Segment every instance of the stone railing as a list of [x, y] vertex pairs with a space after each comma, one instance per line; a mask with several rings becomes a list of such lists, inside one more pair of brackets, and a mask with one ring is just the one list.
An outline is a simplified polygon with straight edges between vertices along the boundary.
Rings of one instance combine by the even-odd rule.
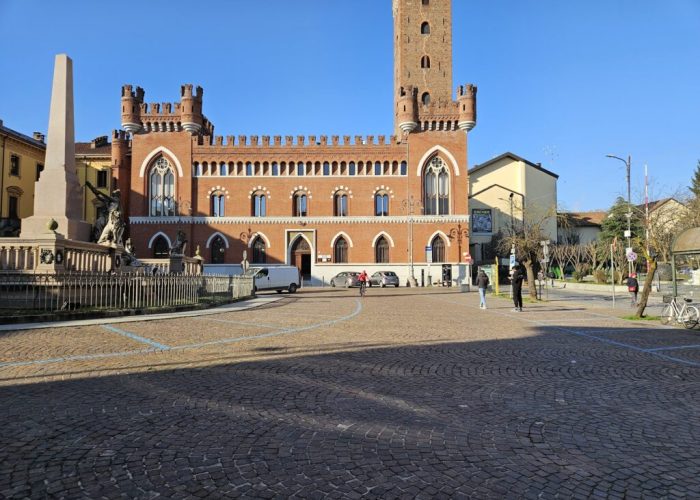
[[[48, 237], [34, 239], [12, 238], [0, 238], [0, 271], [43, 272], [91, 272], [95, 273], [124, 272], [134, 270], [124, 264], [129, 260], [123, 247], [119, 246], [112, 247], [93, 243]], [[158, 274], [179, 273], [193, 275], [202, 274], [202, 258], [175, 255], [167, 259], [148, 259], [138, 260], [145, 266], [157, 269]]]
[[121, 247], [114, 248], [92, 243], [75, 241], [52, 237], [31, 239], [21, 238], [0, 238], [0, 271], [27, 271], [60, 272], [67, 271], [90, 272], [107, 272], [116, 268], [124, 251]]

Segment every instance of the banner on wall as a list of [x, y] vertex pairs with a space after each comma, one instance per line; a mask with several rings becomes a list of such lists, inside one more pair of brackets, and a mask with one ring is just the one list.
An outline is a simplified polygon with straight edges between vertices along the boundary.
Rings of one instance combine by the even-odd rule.
[[472, 223], [472, 233], [493, 233], [492, 213], [491, 209], [472, 209], [472, 215], [471, 219]]

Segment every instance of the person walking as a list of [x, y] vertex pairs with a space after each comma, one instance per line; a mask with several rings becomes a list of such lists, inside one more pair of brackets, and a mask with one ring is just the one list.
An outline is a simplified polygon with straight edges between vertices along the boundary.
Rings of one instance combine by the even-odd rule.
[[637, 298], [639, 286], [636, 273], [631, 273], [626, 281], [630, 295], [631, 299], [631, 307], [635, 307], [637, 304]]
[[513, 271], [511, 279], [513, 292], [514, 310], [516, 312], [522, 312], [522, 285], [524, 278], [524, 273], [519, 265], [514, 265]]
[[478, 287], [480, 299], [480, 309], [487, 309], [486, 300], [486, 291], [489, 284], [489, 279], [483, 269], [480, 269], [476, 279], [476, 283]]

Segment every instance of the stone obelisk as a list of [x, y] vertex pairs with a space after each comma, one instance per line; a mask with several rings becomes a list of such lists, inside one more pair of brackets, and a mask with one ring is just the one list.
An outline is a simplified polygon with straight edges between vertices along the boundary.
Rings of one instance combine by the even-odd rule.
[[83, 193], [77, 177], [75, 162], [73, 85], [72, 60], [65, 54], [60, 54], [55, 57], [55, 62], [49, 120], [47, 145], [44, 170], [35, 186], [34, 215], [22, 221], [21, 238], [33, 238], [60, 237], [81, 241], [89, 241], [90, 233], [90, 224], [82, 220]]

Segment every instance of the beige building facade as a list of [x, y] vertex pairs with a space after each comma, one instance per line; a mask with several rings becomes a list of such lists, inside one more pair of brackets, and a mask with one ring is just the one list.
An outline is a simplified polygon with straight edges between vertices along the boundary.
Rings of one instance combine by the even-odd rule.
[[492, 243], [494, 236], [498, 234], [509, 234], [522, 224], [524, 218], [545, 219], [544, 229], [548, 239], [553, 242], [557, 242], [557, 229], [556, 216], [558, 175], [545, 169], [540, 165], [508, 152], [472, 168], [469, 172], [469, 203], [471, 222], [470, 253], [477, 264], [489, 258], [487, 249]]

